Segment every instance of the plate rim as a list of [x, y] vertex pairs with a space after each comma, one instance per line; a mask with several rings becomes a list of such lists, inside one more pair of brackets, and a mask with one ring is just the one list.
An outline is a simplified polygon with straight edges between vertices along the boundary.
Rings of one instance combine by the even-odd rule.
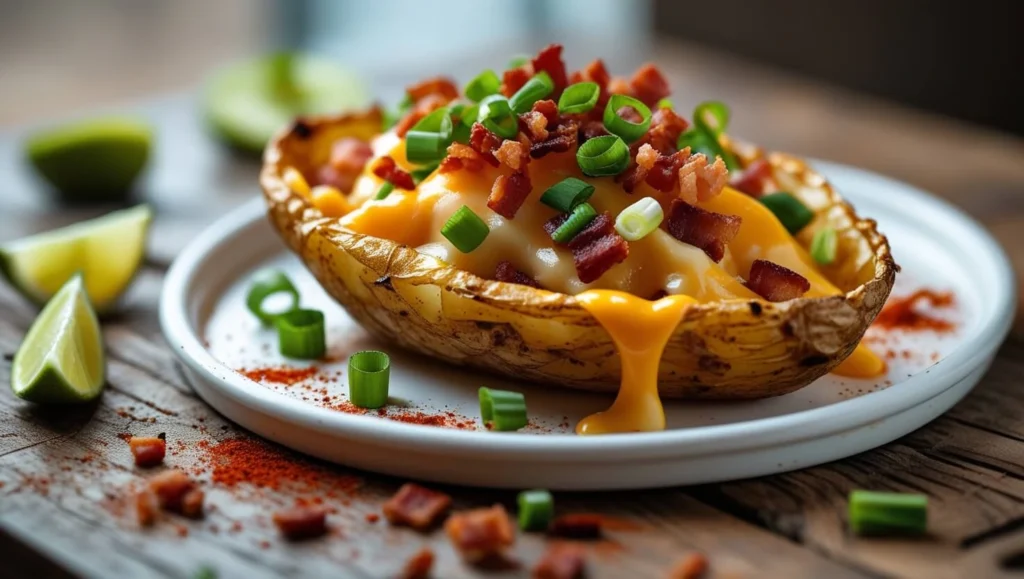
[[[1017, 303], [1014, 298], [1016, 281], [1008, 256], [982, 225], [950, 203], [903, 182], [873, 172], [838, 163], [811, 160], [829, 180], [843, 173], [878, 184], [859, 192], [855, 196], [884, 196], [878, 189], [899, 190], [906, 204], [914, 206], [918, 222], [938, 218], [945, 230], [956, 229], [961, 243], [966, 239], [981, 248], [983, 267], [994, 275], [996, 283], [982, 292], [993, 292], [991, 312], [955, 350], [928, 369], [883, 390], [817, 408], [729, 424], [696, 426], [655, 432], [610, 434], [597, 437], [582, 437], [571, 434], [546, 434], [542, 436], [480, 431], [463, 431], [389, 421], [320, 408], [264, 388], [254, 389], [251, 381], [215, 359], [202, 343], [201, 328], [192, 327], [189, 290], [200, 267], [218, 247], [266, 218], [263, 197], [254, 198], [214, 222], [187, 245], [174, 261], [165, 278], [159, 308], [162, 332], [178, 359], [239, 404], [323, 432], [426, 452], [457, 452], [467, 455], [528, 455], [531, 459], [555, 461], [608, 460], [613, 453], [631, 461], [756, 450], [838, 434], [879, 422], [938, 396], [992, 357], [1010, 329]], [[944, 367], [940, 380], [929, 375], [940, 363]]]

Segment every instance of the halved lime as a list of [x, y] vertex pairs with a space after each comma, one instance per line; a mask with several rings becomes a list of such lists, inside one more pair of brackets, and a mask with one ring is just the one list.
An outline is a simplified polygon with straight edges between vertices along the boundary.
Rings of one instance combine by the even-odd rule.
[[56, 404], [86, 402], [95, 398], [100, 394], [105, 383], [105, 358], [99, 322], [87, 296], [81, 275], [75, 275], [68, 281], [45, 307], [32, 325], [14, 357], [11, 374], [11, 384], [15, 395], [32, 402]]
[[39, 172], [67, 201], [80, 202], [112, 201], [125, 198], [148, 160], [152, 139], [152, 129], [143, 121], [127, 118], [106, 118], [80, 122], [35, 133], [26, 143], [27, 158]]
[[363, 106], [369, 101], [362, 82], [355, 76], [330, 61], [308, 55], [284, 53], [264, 57], [239, 64], [220, 72], [211, 80], [205, 96], [204, 111], [211, 129], [228, 144], [243, 151], [260, 153], [273, 135], [298, 116], [341, 112]]
[[152, 216], [151, 210], [145, 204], [83, 222], [0, 245], [0, 272], [17, 289], [30, 300], [40, 305], [47, 302], [75, 273], [81, 272], [88, 295], [98, 311], [108, 311], [132, 280], [144, 257], [146, 236]]

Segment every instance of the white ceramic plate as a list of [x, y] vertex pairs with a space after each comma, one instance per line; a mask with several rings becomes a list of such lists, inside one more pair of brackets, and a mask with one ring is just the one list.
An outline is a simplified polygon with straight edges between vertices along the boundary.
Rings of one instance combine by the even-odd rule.
[[[953, 334], [872, 332], [877, 347], [893, 351], [888, 375], [879, 380], [852, 380], [828, 376], [795, 393], [773, 399], [735, 403], [667, 402], [667, 431], [583, 437], [571, 434], [577, 420], [610, 404], [610, 397], [511, 382], [399, 351], [373, 340], [323, 292], [297, 258], [286, 251], [265, 217], [262, 199], [256, 199], [216, 223], [181, 254], [167, 276], [161, 307], [161, 322], [168, 341], [183, 361], [199, 395], [225, 416], [262, 436], [317, 457], [363, 469], [429, 481], [492, 487], [541, 487], [570, 490], [626, 489], [712, 482], [777, 473], [839, 459], [887, 443], [928, 423], [961, 399], [982, 376], [1010, 326], [1014, 305], [1013, 275], [1004, 253], [982, 228], [951, 206], [911, 187], [874, 174], [834, 164], [817, 163], [861, 213], [877, 219], [903, 269], [893, 295], [901, 295], [922, 287], [954, 292], [956, 307], [933, 312], [957, 323]], [[237, 370], [305, 364], [277, 356], [274, 332], [261, 328], [243, 306], [248, 277], [253, 270], [268, 265], [284, 269], [300, 289], [304, 306], [322, 309], [327, 315], [330, 363], [318, 363], [317, 375], [292, 385], [255, 382]], [[383, 417], [345, 412], [345, 363], [350, 352], [379, 347], [392, 353], [391, 393], [398, 403]], [[492, 433], [477, 426], [477, 389], [480, 385], [524, 391], [532, 423], [524, 432]], [[401, 418], [447, 424], [442, 427], [401, 422]]]

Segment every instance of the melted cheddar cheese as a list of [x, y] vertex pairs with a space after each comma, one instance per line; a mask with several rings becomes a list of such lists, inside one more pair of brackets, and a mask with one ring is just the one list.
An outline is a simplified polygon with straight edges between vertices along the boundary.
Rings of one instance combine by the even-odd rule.
[[[572, 155], [551, 155], [531, 162], [529, 170], [533, 191], [512, 220], [507, 220], [487, 208], [487, 198], [496, 176], [507, 168], [432, 174], [413, 191], [396, 190], [383, 200], [372, 199], [383, 182], [367, 170], [356, 183], [349, 200], [360, 207], [342, 218], [341, 224], [354, 231], [412, 246], [445, 262], [485, 278], [491, 278], [499, 262], [505, 259], [549, 290], [575, 295], [578, 302], [601, 323], [616, 345], [622, 362], [622, 381], [617, 398], [610, 409], [582, 420], [576, 430], [581, 434], [663, 429], [665, 418], [658, 394], [657, 369], [665, 345], [689, 304], [715, 301], [760, 299], [741, 282], [755, 259], [767, 259], [797, 272], [811, 282], [807, 297], [836, 295], [842, 292], [818, 272], [812, 259], [765, 206], [752, 197], [728, 188], [715, 198], [698, 204], [706, 210], [742, 217], [742, 226], [719, 263], [715, 263], [700, 249], [677, 241], [661, 228], [630, 245], [629, 257], [589, 285], [577, 278], [571, 251], [555, 245], [541, 226], [557, 212], [539, 202], [540, 194], [566, 177], [584, 178]], [[445, 221], [464, 204], [486, 221], [491, 231], [479, 248], [468, 254], [458, 251], [440, 233]], [[599, 212], [617, 213], [641, 197], [653, 197], [667, 210], [672, 198], [642, 184], [629, 196], [611, 179], [587, 179], [597, 189], [588, 202]], [[871, 377], [885, 372], [885, 363], [862, 345], [834, 371], [849, 377]], [[409, 169], [402, 140], [389, 132], [374, 142], [374, 156], [391, 155], [402, 169]], [[666, 293], [668, 297], [656, 301], [643, 299]]]

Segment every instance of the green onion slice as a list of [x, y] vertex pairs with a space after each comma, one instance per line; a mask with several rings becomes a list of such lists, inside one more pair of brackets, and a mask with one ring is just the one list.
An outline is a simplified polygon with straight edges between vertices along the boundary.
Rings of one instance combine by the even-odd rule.
[[536, 102], [545, 98], [551, 94], [554, 90], [554, 85], [549, 73], [542, 71], [535, 75], [520, 88], [509, 100], [510, 106], [515, 113], [521, 114], [529, 111]]
[[513, 69], [522, 66], [531, 61], [530, 57], [523, 55], [519, 55], [510, 59], [507, 66], [508, 69]]
[[857, 535], [921, 535], [926, 532], [927, 522], [927, 497], [923, 495], [855, 490], [850, 493], [848, 517], [850, 530]]
[[441, 230], [442, 235], [447, 239], [460, 251], [464, 253], [470, 253], [481, 245], [489, 233], [489, 229], [486, 223], [467, 206], [463, 205], [446, 221]]
[[824, 265], [828, 265], [834, 262], [837, 256], [838, 244], [838, 236], [836, 230], [830, 226], [826, 226], [816, 231], [810, 246], [810, 253], [813, 259], [818, 263]]
[[[246, 304], [250, 312], [266, 325], [272, 324], [275, 318], [299, 307], [300, 297], [298, 291], [287, 276], [279, 270], [266, 269], [258, 272], [254, 275], [246, 299]], [[287, 304], [274, 302], [283, 302], [282, 298], [287, 299]], [[268, 308], [267, 301], [271, 302]]]
[[466, 105], [461, 111], [460, 116], [460, 123], [469, 129], [474, 123], [478, 122], [479, 110], [480, 108], [479, 104], [474, 104], [470, 105]]
[[388, 396], [390, 369], [390, 360], [388, 354], [378, 351], [368, 350], [355, 353], [350, 358], [348, 363], [349, 397], [351, 403], [357, 407], [375, 409], [385, 406], [388, 401]]
[[728, 107], [723, 103], [719, 101], [708, 101], [700, 104], [695, 108], [693, 115], [694, 125], [702, 131], [716, 139], [722, 134], [728, 125], [730, 118], [730, 112]]
[[550, 492], [542, 489], [526, 490], [519, 493], [517, 498], [518, 508], [518, 521], [520, 529], [524, 531], [546, 531], [554, 517], [554, 501]]
[[513, 113], [508, 100], [501, 95], [491, 95], [482, 100], [479, 104], [479, 109], [477, 121], [494, 134], [507, 139], [514, 139], [518, 133], [518, 119]]
[[790, 233], [795, 235], [814, 219], [814, 213], [789, 192], [777, 192], [761, 196], [759, 200], [773, 213]]
[[406, 155], [408, 160], [413, 163], [429, 163], [439, 161], [447, 154], [447, 148], [451, 143], [453, 130], [453, 126], [448, 107], [442, 107], [430, 113], [414, 125], [406, 135]]
[[668, 98], [661, 98], [656, 104], [656, 109], [664, 109], [662, 108], [670, 109], [674, 108], [673, 102]]
[[565, 114], [574, 114], [583, 113], [591, 110], [595, 107], [600, 95], [600, 88], [598, 84], [593, 82], [581, 82], [569, 86], [564, 90], [558, 101], [558, 108], [560, 113]]
[[[626, 95], [616, 94], [610, 97], [604, 111], [603, 122], [607, 130], [613, 134], [617, 135], [627, 142], [633, 142], [644, 136], [650, 127], [652, 113], [647, 105], [635, 98]], [[618, 111], [625, 106], [637, 111], [641, 115], [641, 120], [638, 124], [627, 120], [619, 115]]]
[[570, 241], [592, 221], [597, 217], [597, 212], [589, 203], [581, 203], [574, 208], [566, 221], [555, 230], [551, 235], [552, 239], [557, 243], [564, 244]]
[[477, 102], [490, 95], [498, 93], [500, 89], [501, 80], [494, 71], [487, 69], [469, 82], [465, 87], [463, 92], [467, 98], [474, 102]]
[[384, 181], [380, 187], [374, 198], [376, 200], [382, 200], [388, 197], [392, 193], [394, 189], [394, 185], [388, 181]]
[[722, 147], [719, 141], [720, 136], [728, 126], [730, 115], [729, 108], [723, 103], [719, 101], [708, 101], [698, 105], [693, 112], [694, 127], [682, 134], [677, 144], [679, 149], [689, 146], [694, 153], [704, 153], [710, 160], [717, 156], [722, 158], [729, 171], [740, 169], [739, 163], [733, 154]]
[[413, 179], [414, 183], [417, 185], [429, 176], [437, 169], [440, 163], [436, 162], [425, 166], [419, 167], [410, 171], [410, 175]]
[[588, 200], [595, 191], [595, 187], [584, 181], [573, 177], [568, 177], [550, 187], [542, 195], [539, 201], [552, 208], [565, 213], [571, 212], [576, 206]]
[[629, 159], [629, 149], [627, 144], [619, 137], [615, 135], [605, 135], [586, 140], [577, 150], [577, 163], [585, 175], [594, 177], [613, 176], [622, 172], [628, 167]]
[[617, 216], [615, 223], [615, 229], [626, 241], [636, 241], [645, 237], [658, 228], [664, 217], [664, 213], [660, 204], [654, 199], [650, 197], [645, 197], [630, 205]]
[[482, 386], [479, 390], [479, 397], [482, 419], [485, 425], [490, 423], [495, 431], [515, 431], [527, 425], [527, 416], [525, 398], [521, 393], [499, 390], [493, 390]]
[[286, 357], [302, 359], [317, 359], [323, 357], [326, 350], [325, 324], [323, 313], [317, 310], [305, 309], [296, 309], [276, 317], [274, 322], [278, 332], [280, 353]]

